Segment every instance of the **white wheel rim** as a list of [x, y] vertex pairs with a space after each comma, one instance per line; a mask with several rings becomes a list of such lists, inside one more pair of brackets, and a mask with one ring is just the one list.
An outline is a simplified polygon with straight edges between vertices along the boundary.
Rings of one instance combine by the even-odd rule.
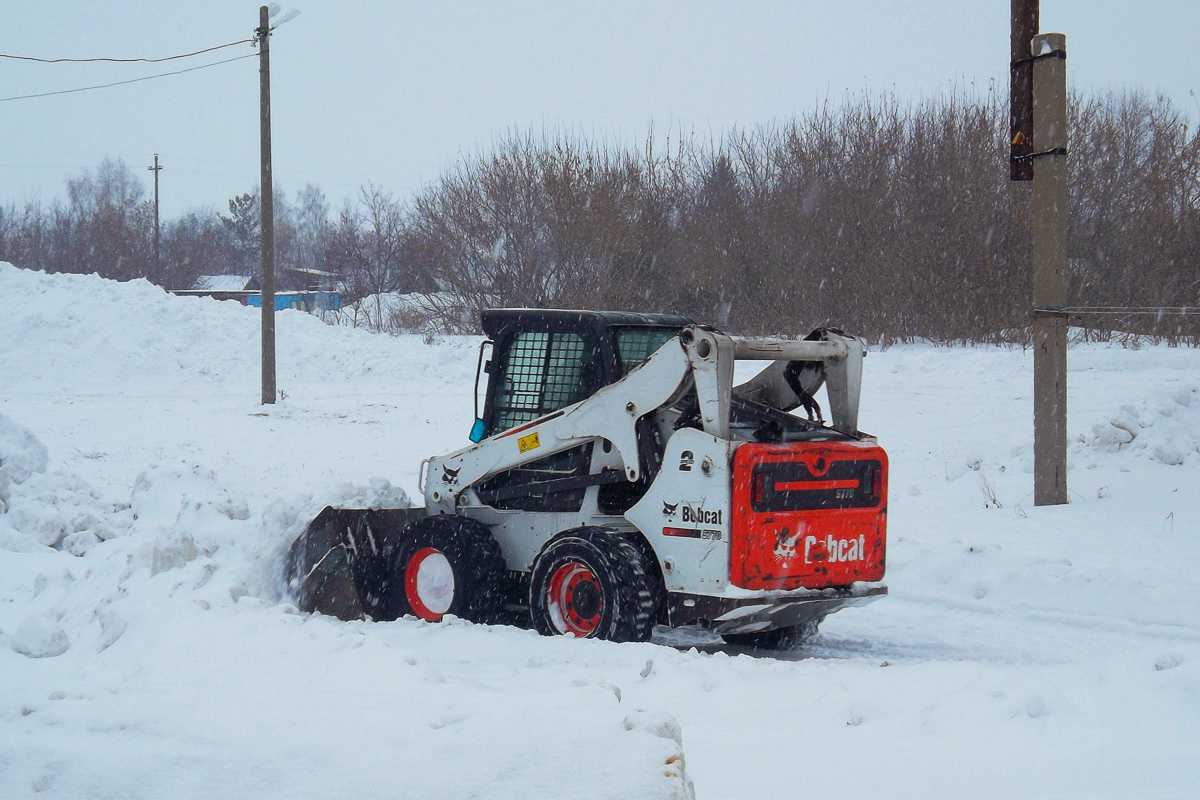
[[447, 558], [440, 552], [435, 551], [423, 558], [417, 567], [416, 582], [416, 593], [419, 600], [430, 612], [440, 615], [448, 611], [453, 601], [455, 585], [453, 570]]

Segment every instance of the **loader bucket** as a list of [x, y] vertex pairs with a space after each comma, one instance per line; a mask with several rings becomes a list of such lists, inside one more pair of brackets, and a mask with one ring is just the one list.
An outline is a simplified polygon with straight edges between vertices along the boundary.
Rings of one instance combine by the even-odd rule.
[[309, 613], [319, 613], [345, 620], [362, 619], [363, 612], [341, 539], [337, 510], [327, 506], [290, 546], [285, 567], [285, 577], [288, 589], [300, 610]]
[[342, 509], [326, 507], [293, 543], [288, 554], [285, 571], [288, 587], [301, 611], [319, 613], [347, 620], [369, 617], [378, 620], [394, 619], [396, 615], [389, 603], [390, 556], [401, 540], [408, 525], [426, 514], [424, 509]]

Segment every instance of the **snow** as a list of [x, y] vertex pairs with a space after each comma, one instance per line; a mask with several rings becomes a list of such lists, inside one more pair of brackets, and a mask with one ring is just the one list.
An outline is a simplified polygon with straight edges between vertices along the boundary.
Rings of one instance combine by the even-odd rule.
[[1200, 463], [1200, 353], [1185, 348], [1081, 346], [1070, 351], [1070, 506], [1032, 506], [1031, 353], [1020, 349], [901, 347], [871, 353], [865, 364], [862, 422], [888, 450], [891, 464], [888, 598], [829, 617], [810, 648], [758, 658], [719, 646], [699, 633], [663, 631], [653, 643], [616, 645], [450, 621], [345, 622], [297, 613], [279, 585], [280, 559], [290, 541], [325, 504], [409, 504], [421, 458], [463, 446], [470, 428], [477, 338], [374, 335], [287, 310], [277, 316], [281, 403], [258, 405], [258, 311], [208, 299], [172, 296], [144, 282], [116, 283], [90, 276], [41, 274], [0, 265], [0, 497], [0, 797], [686, 797], [691, 779], [699, 799], [824, 796], [927, 797], [1191, 797], [1200, 781], [1200, 576], [1200, 504], [1195, 491]]

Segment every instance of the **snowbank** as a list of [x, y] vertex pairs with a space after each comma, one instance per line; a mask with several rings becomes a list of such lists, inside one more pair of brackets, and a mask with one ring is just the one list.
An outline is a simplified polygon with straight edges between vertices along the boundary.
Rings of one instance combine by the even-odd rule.
[[35, 472], [45, 472], [48, 461], [48, 453], [44, 445], [28, 430], [6, 417], [0, 416], [0, 492], [8, 482], [23, 483]]
[[1163, 394], [1152, 401], [1145, 400], [1138, 404], [1126, 404], [1107, 421], [1093, 424], [1091, 432], [1080, 436], [1080, 441], [1099, 451], [1111, 453], [1124, 451], [1154, 459], [1168, 465], [1182, 465], [1190, 458], [1195, 458], [1200, 446], [1200, 390], [1193, 384]]
[[[14, 377], [0, 401], [0, 473], [6, 480], [0, 532], [0, 723], [15, 736], [0, 738], [0, 796], [309, 797], [397, 795], [417, 797], [689, 797], [679, 726], [666, 710], [623, 704], [620, 689], [559, 658], [529, 663], [541, 640], [530, 632], [475, 628], [461, 621], [350, 625], [298, 614], [280, 591], [280, 559], [290, 541], [325, 503], [409, 504], [406, 490], [379, 474], [416, 478], [413, 448], [440, 428], [428, 414], [446, 405], [440, 376], [473, 377], [474, 341], [430, 348], [411, 337], [396, 339], [326, 326], [304, 314], [279, 314], [280, 386], [291, 396], [270, 410], [256, 404], [258, 316], [236, 304], [170, 296], [143, 282], [119, 284], [89, 276], [45, 275], [0, 267], [0, 372]], [[491, 653], [483, 670], [473, 658], [480, 650]]]
[[116, 535], [112, 525], [122, 525], [113, 507], [102, 502], [94, 490], [77, 477], [56, 472], [46, 474], [49, 461], [47, 449], [30, 431], [0, 413], [0, 548], [20, 552], [30, 552], [46, 546], [64, 549], [75, 555], [81, 555], [93, 544]]
[[237, 797], [686, 797], [694, 777], [700, 798], [818, 795], [1025, 797], [1048, 796], [1190, 796], [1200, 781], [1200, 622], [1197, 351], [1083, 346], [1070, 351], [1070, 507], [1032, 506], [1031, 353], [1011, 349], [899, 347], [869, 355], [861, 419], [890, 452], [888, 599], [829, 617], [813, 647], [799, 654], [761, 659], [716, 648], [704, 635], [665, 632], [651, 645], [541, 638], [529, 631], [446, 622], [347, 623], [297, 613], [279, 587], [279, 563], [286, 545], [326, 503], [408, 502], [421, 458], [464, 445], [470, 426], [477, 339], [374, 336], [287, 311], [278, 314], [281, 403], [258, 405], [258, 311], [207, 299], [173, 297], [143, 282], [118, 284], [91, 276], [45, 275], [0, 265], [0, 462], [6, 476], [0, 536], [0, 796]]

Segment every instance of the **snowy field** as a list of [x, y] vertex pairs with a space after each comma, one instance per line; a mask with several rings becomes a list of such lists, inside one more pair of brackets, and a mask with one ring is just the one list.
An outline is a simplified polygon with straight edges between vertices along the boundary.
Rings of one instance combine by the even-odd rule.
[[298, 613], [280, 591], [280, 559], [288, 543], [323, 505], [415, 496], [419, 459], [463, 446], [470, 427], [476, 339], [423, 341], [326, 326], [297, 311], [278, 316], [281, 402], [271, 409], [258, 405], [258, 312], [233, 303], [170, 296], [145, 283], [118, 284], [90, 276], [44, 275], [0, 265], [0, 689], [0, 798], [686, 798], [690, 779], [697, 798], [1193, 798], [1200, 781], [1200, 351], [1081, 346], [1070, 351], [1070, 507], [1032, 507], [1031, 361], [1021, 349], [900, 347], [869, 354], [860, 420], [890, 452], [889, 598], [829, 617], [812, 647], [774, 659], [736, 653], [675, 633], [644, 645], [549, 639], [528, 631], [451, 622], [348, 623]]

